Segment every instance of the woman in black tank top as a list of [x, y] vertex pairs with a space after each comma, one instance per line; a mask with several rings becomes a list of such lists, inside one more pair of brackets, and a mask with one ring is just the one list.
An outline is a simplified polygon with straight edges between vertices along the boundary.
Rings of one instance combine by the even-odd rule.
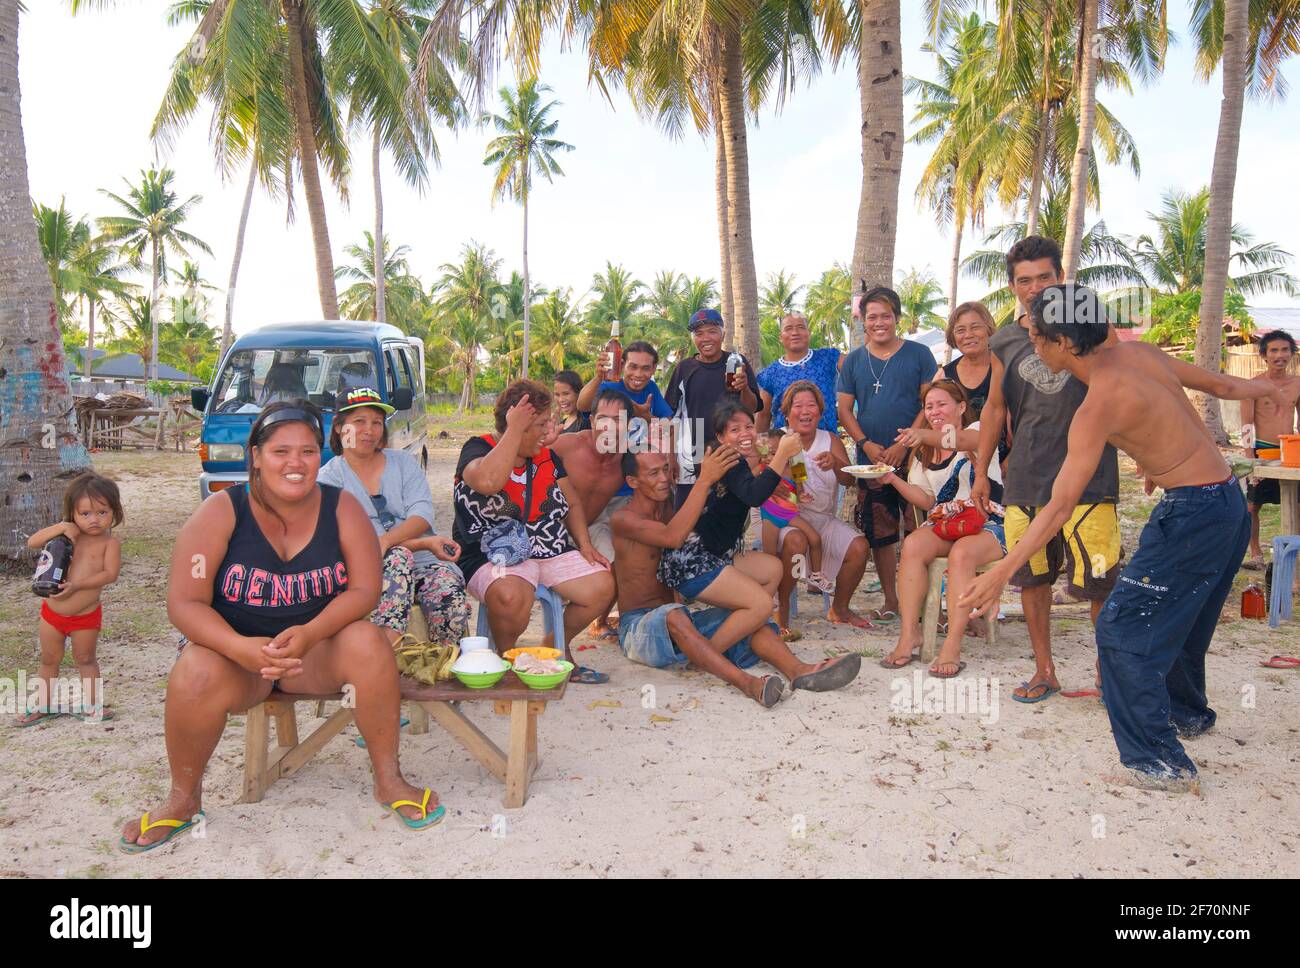
[[187, 641], [168, 679], [165, 720], [172, 784], [168, 800], [122, 830], [121, 849], [134, 854], [163, 842], [190, 826], [201, 813], [202, 776], [230, 715], [242, 713], [268, 698], [274, 688], [287, 693], [338, 693], [347, 685], [355, 698], [355, 717], [373, 764], [375, 797], [414, 828], [439, 823], [445, 812], [431, 790], [415, 788], [403, 779], [397, 762], [400, 695], [396, 660], [384, 634], [366, 619], [378, 601], [380, 586], [378, 542], [367, 515], [352, 496], [316, 483], [323, 439], [319, 413], [306, 400], [273, 404], [264, 409], [249, 434], [249, 487], [221, 491], [202, 503], [182, 528], [173, 550], [167, 614]]

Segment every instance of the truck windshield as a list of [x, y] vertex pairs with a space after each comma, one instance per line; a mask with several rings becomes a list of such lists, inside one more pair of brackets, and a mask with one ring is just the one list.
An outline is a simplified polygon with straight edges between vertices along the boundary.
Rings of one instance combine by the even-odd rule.
[[384, 391], [376, 376], [373, 352], [362, 349], [268, 349], [239, 350], [232, 353], [223, 368], [214, 393], [213, 413], [257, 413], [268, 404], [280, 400], [307, 399], [323, 410], [332, 410], [344, 390], [366, 387]]

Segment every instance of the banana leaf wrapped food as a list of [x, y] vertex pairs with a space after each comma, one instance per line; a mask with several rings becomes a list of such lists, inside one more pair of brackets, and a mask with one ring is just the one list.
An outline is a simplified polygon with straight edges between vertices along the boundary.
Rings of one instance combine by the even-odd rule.
[[440, 644], [419, 640], [408, 633], [400, 637], [394, 644], [394, 652], [400, 674], [431, 685], [452, 679], [451, 667], [459, 656], [459, 648], [454, 644]]

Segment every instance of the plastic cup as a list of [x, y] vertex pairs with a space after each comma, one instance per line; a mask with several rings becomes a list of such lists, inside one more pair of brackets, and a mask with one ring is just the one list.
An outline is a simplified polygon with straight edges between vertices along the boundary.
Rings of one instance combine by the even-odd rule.
[[488, 638], [483, 636], [469, 636], [459, 640], [459, 647], [462, 653], [483, 650], [487, 650], [491, 648], [490, 642]]

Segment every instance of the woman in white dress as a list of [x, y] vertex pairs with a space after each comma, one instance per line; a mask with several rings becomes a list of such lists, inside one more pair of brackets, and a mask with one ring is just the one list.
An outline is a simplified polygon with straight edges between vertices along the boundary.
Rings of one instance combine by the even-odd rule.
[[[841, 439], [819, 426], [825, 407], [824, 397], [814, 382], [802, 380], [789, 385], [780, 402], [788, 429], [800, 436], [808, 475], [798, 497], [799, 515], [820, 534], [822, 541], [822, 572], [834, 579], [835, 588], [827, 619], [867, 630], [874, 627], [866, 618], [855, 613], [848, 605], [862, 579], [869, 556], [869, 545], [862, 533], [837, 517], [838, 489], [855, 480], [841, 471], [851, 463]], [[778, 534], [778, 548], [784, 569], [778, 593], [779, 624], [784, 630], [789, 624], [789, 597], [796, 584], [795, 559], [806, 560], [807, 540], [795, 527], [785, 527]], [[804, 573], [812, 569], [805, 564]]]

